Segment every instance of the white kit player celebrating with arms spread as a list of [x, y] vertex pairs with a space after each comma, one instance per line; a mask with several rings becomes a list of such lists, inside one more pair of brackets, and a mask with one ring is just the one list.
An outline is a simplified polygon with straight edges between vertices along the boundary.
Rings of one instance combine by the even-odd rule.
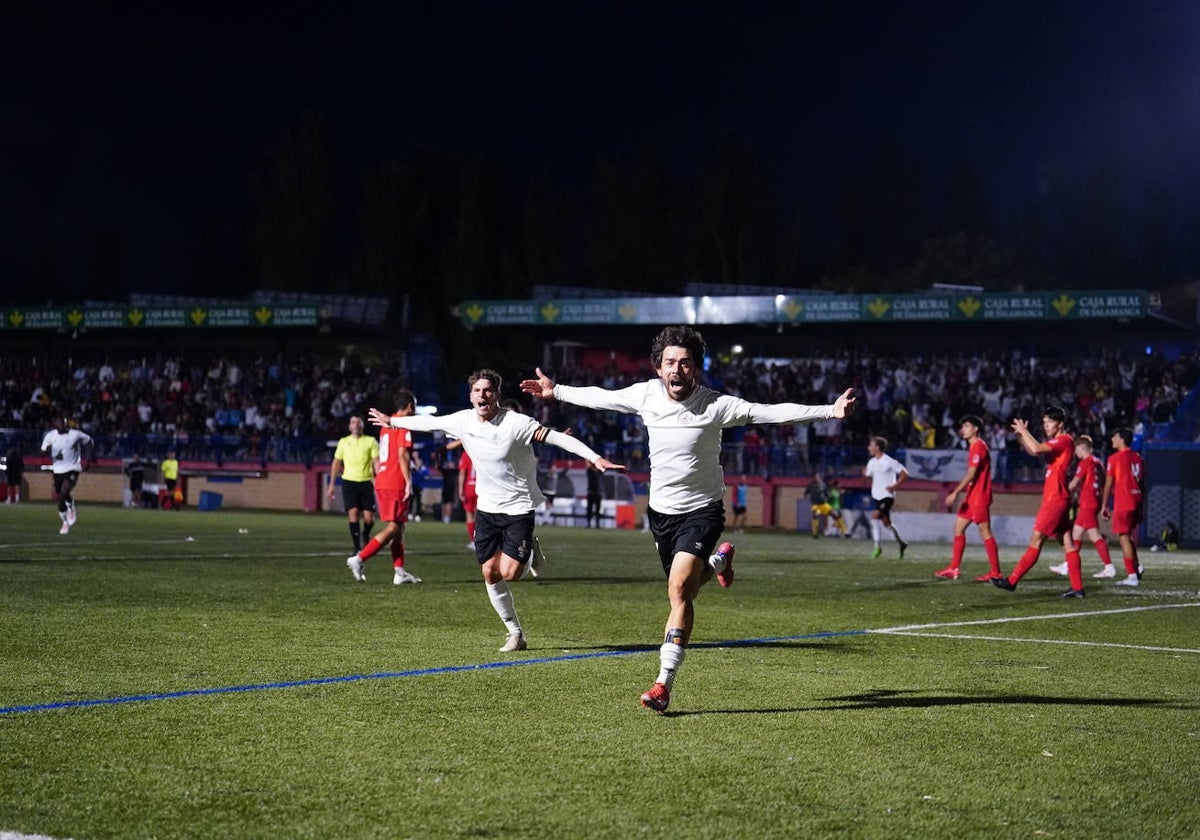
[[733, 545], [718, 542], [724, 528], [724, 476], [720, 461], [722, 428], [753, 424], [799, 423], [846, 416], [854, 410], [853, 389], [848, 389], [831, 405], [811, 406], [794, 403], [758, 404], [709, 389], [699, 383], [706, 347], [700, 334], [688, 326], [664, 328], [651, 344], [651, 362], [659, 377], [615, 391], [600, 388], [557, 385], [538, 369], [536, 379], [521, 382], [523, 392], [590, 408], [636, 414], [643, 418], [648, 434], [651, 469], [649, 500], [649, 520], [662, 566], [668, 577], [669, 614], [664, 642], [660, 649], [660, 671], [654, 685], [640, 697], [642, 705], [662, 714], [668, 707], [673, 680], [683, 660], [694, 622], [694, 601], [701, 587], [716, 574], [723, 588], [733, 583]]
[[573, 437], [544, 427], [531, 417], [498, 405], [502, 378], [494, 371], [485, 369], [474, 372], [468, 379], [472, 407], [443, 417], [423, 415], [390, 417], [377, 409], [370, 409], [369, 418], [377, 426], [429, 432], [440, 430], [460, 440], [473, 461], [477, 474], [478, 509], [476, 518], [475, 549], [491, 603], [508, 630], [502, 652], [525, 650], [528, 645], [514, 606], [509, 582], [522, 577], [534, 555], [534, 511], [544, 500], [536, 482], [536, 458], [532, 448], [533, 442], [546, 443], [564, 449], [595, 465], [601, 472], [626, 468], [610, 462]]
[[69, 428], [65, 416], [58, 414], [54, 419], [54, 429], [47, 433], [42, 441], [41, 450], [50, 452], [55, 495], [62, 524], [59, 533], [64, 536], [76, 522], [76, 511], [72, 493], [85, 466], [85, 459], [90, 461], [93, 448], [93, 439], [81, 430]]

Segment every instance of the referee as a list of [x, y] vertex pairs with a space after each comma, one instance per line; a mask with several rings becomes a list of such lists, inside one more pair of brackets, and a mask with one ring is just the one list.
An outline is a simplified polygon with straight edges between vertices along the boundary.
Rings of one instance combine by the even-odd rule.
[[355, 414], [349, 421], [350, 434], [340, 439], [332, 459], [328, 485], [328, 498], [333, 501], [335, 493], [335, 485], [338, 477], [342, 475], [342, 494], [354, 551], [358, 552], [369, 538], [374, 521], [375, 499], [372, 481], [379, 465], [379, 447], [376, 438], [364, 435], [364, 420]]

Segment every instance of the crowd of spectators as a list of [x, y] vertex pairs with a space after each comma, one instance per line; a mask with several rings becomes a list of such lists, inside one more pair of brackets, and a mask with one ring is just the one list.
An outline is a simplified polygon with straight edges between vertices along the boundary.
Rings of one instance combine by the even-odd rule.
[[[1104, 441], [1116, 427], [1131, 426], [1141, 440], [1164, 437], [1182, 402], [1200, 379], [1200, 350], [1168, 361], [1158, 355], [1138, 355], [1107, 348], [1040, 359], [1015, 350], [974, 355], [925, 354], [902, 356], [841, 352], [792, 359], [714, 358], [705, 374], [709, 386], [754, 402], [830, 403], [847, 387], [855, 387], [859, 408], [851, 418], [798, 425], [774, 425], [727, 430], [726, 471], [766, 474], [809, 472], [816, 468], [837, 471], [864, 451], [870, 436], [884, 435], [893, 449], [961, 447], [957, 432], [958, 418], [976, 413], [986, 420], [991, 448], [1021, 458], [1019, 445], [1009, 426], [1013, 417], [1023, 417], [1037, 423], [1045, 406], [1061, 405], [1067, 413], [1067, 429]], [[645, 437], [632, 417], [600, 415], [549, 402], [535, 407], [545, 424], [571, 428], [601, 452], [609, 447], [630, 458]], [[549, 373], [564, 383], [618, 388], [653, 373], [649, 368], [633, 376], [611, 369], [574, 368]], [[631, 453], [619, 452], [622, 443]]]
[[[896, 355], [838, 352], [790, 359], [714, 358], [704, 376], [711, 387], [757, 402], [828, 403], [850, 385], [858, 391], [859, 411], [848, 420], [732, 429], [727, 431], [726, 468], [733, 473], [770, 474], [836, 470], [857, 461], [871, 435], [884, 435], [893, 449], [958, 446], [957, 419], [966, 414], [980, 414], [990, 426], [989, 444], [1014, 453], [1018, 448], [1007, 426], [1016, 415], [1036, 421], [1044, 405], [1062, 405], [1068, 412], [1067, 428], [1103, 441], [1115, 427], [1129, 424], [1149, 439], [1161, 435], [1200, 376], [1200, 351], [1169, 360], [1106, 349], [1040, 359], [1013, 350], [971, 355]], [[98, 457], [126, 457], [175, 448], [182, 458], [253, 461], [317, 461], [327, 458], [327, 442], [344, 435], [348, 418], [383, 398], [404, 381], [400, 359], [388, 359], [368, 365], [351, 356], [327, 362], [304, 356], [239, 358], [219, 354], [202, 360], [180, 355], [156, 359], [98, 359], [47, 364], [31, 358], [0, 359], [0, 429], [24, 431], [33, 448], [51, 424], [51, 412], [63, 411], [98, 441]], [[639, 471], [647, 468], [644, 429], [636, 416], [587, 411], [540, 400], [526, 406], [543, 424], [570, 430], [598, 451]], [[546, 371], [560, 382], [617, 389], [654, 374], [648, 367], [636, 372], [578, 367]]]
[[97, 457], [127, 457], [148, 450], [176, 449], [181, 458], [248, 460], [306, 460], [316, 454], [324, 457], [325, 441], [344, 435], [350, 414], [362, 414], [384, 384], [401, 376], [396, 366], [383, 363], [372, 370], [351, 356], [327, 365], [307, 357], [238, 359], [220, 354], [203, 361], [176, 355], [160, 359], [99, 360], [47, 364], [34, 359], [7, 358], [0, 362], [0, 427], [21, 438], [50, 429], [52, 413], [62, 412], [97, 440]]

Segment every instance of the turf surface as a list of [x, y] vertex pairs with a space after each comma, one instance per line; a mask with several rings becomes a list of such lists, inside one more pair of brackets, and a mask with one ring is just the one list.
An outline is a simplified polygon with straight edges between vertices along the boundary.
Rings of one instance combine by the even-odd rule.
[[[500, 655], [504, 631], [486, 597], [462, 524], [410, 524], [408, 565], [425, 583], [394, 587], [385, 557], [369, 562], [367, 584], [355, 584], [344, 565], [349, 539], [342, 521], [331, 516], [141, 511], [86, 506], [67, 537], [49, 505], [0, 508], [0, 830], [61, 837], [676, 837], [1195, 837], [1200, 828], [1200, 557], [1146, 553], [1147, 581], [1135, 590], [1089, 579], [1086, 601], [1060, 600], [1066, 582], [1045, 569], [1062, 554], [1051, 550], [1014, 594], [968, 581], [935, 581], [949, 546], [915, 544], [903, 559], [869, 559], [870, 544], [772, 531], [736, 535], [738, 575], [734, 588], [705, 587], [697, 604], [696, 632], [666, 716], [639, 709], [636, 697], [653, 681], [666, 608], [664, 583], [648, 534], [539, 528], [550, 566], [543, 578], [513, 588], [531, 650]], [[983, 571], [982, 550], [972, 540], [965, 570]], [[1007, 546], [1001, 557], [1009, 569], [1020, 549]]]

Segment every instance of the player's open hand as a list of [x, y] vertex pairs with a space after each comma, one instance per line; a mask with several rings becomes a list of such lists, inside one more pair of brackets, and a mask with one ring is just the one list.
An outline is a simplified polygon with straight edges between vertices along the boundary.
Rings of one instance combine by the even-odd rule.
[[545, 399], [552, 399], [554, 395], [554, 391], [555, 383], [541, 371], [540, 366], [535, 369], [537, 378], [523, 380], [519, 385], [520, 390], [524, 393]]
[[832, 415], [834, 418], [843, 419], [854, 412], [856, 405], [856, 401], [853, 388], [849, 388], [837, 398], [833, 404], [833, 411]]
[[603, 473], [612, 470], [620, 472], [625, 472], [628, 466], [616, 464], [603, 457], [599, 457], [593, 464], [597, 470]]
[[1018, 434], [1028, 434], [1028, 422], [1021, 418], [1014, 418], [1011, 424], [1011, 429]]
[[368, 409], [368, 418], [373, 425], [383, 428], [390, 427], [390, 416], [375, 408]]

